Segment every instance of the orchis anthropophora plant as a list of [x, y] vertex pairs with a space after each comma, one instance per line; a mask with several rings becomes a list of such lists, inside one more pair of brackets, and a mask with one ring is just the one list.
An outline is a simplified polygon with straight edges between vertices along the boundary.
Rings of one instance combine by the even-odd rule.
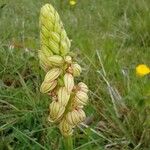
[[63, 136], [66, 137], [71, 136], [76, 125], [80, 124], [84, 120], [86, 116], [83, 110], [83, 106], [87, 104], [88, 100], [88, 88], [86, 84], [82, 82], [75, 84], [74, 77], [79, 76], [81, 72], [81, 68], [79, 64], [73, 60], [73, 59], [70, 55], [70, 49], [71, 43], [68, 37], [58, 14], [51, 4], [46, 4], [41, 8], [40, 19], [40, 32], [41, 48], [39, 51], [39, 56], [40, 64], [46, 73], [44, 80], [40, 88], [41, 93], [46, 93], [51, 96], [52, 100], [51, 104], [49, 106], [49, 115], [48, 119], [50, 122], [57, 123], [60, 130]]

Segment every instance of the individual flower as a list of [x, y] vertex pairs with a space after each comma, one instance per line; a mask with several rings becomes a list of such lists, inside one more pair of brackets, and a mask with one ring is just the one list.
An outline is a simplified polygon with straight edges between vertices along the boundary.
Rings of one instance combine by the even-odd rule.
[[67, 91], [66, 87], [60, 87], [58, 91], [58, 102], [60, 103], [65, 107], [67, 104], [69, 100], [70, 96], [70, 95]]
[[81, 109], [75, 109], [67, 113], [65, 119], [66, 117], [66, 121], [71, 125], [74, 126], [82, 122], [83, 122], [86, 117], [85, 112]]
[[72, 6], [76, 4], [76, 0], [70, 0], [69, 2], [70, 6], [71, 4]]
[[54, 66], [62, 66], [64, 62], [63, 56], [62, 58], [60, 55], [54, 55], [49, 57], [48, 56], [49, 63]]
[[80, 65], [77, 63], [73, 63], [71, 66], [71, 67], [73, 71], [73, 76], [79, 76], [82, 70]]
[[55, 88], [57, 84], [57, 80], [53, 80], [55, 81], [48, 82], [44, 82], [41, 84], [40, 91], [42, 93], [47, 93]]
[[88, 87], [85, 83], [81, 82], [79, 82], [78, 85], [79, 90], [85, 92], [86, 94], [89, 90]]
[[66, 88], [69, 93], [71, 92], [74, 86], [74, 77], [71, 75], [73, 74], [67, 73], [64, 75], [64, 83]]
[[137, 66], [136, 69], [136, 73], [137, 75], [142, 77], [148, 74], [150, 74], [150, 69], [147, 65], [143, 64], [141, 64]]
[[61, 73], [61, 69], [59, 68], [54, 68], [49, 71], [47, 73], [45, 77], [44, 82], [49, 82], [49, 84], [52, 80], [53, 81], [58, 78]]
[[87, 93], [84, 92], [80, 90], [81, 91], [77, 91], [75, 95], [74, 102], [75, 104], [80, 105], [86, 105], [88, 102], [88, 97]]
[[51, 122], [55, 122], [59, 120], [59, 118], [60, 120], [65, 110], [65, 107], [60, 104], [59, 102], [55, 101], [54, 101], [50, 104], [49, 109], [50, 113], [49, 114], [48, 120]]
[[73, 131], [73, 127], [64, 119], [63, 118], [59, 125], [59, 128], [63, 136], [68, 136], [72, 135]]

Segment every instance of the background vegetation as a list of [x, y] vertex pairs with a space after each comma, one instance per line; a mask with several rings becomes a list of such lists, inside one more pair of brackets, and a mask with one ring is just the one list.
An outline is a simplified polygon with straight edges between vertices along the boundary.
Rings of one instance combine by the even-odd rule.
[[47, 150], [63, 150], [62, 139], [60, 135], [59, 130], [47, 122], [48, 107], [50, 100], [49, 96], [39, 93], [39, 87], [42, 82], [43, 72], [39, 66], [37, 54], [39, 47], [39, 32], [38, 23], [40, 7], [49, 1], [58, 11], [64, 23], [68, 35], [72, 41], [72, 50], [77, 56], [79, 62], [84, 69], [81, 77], [88, 85], [90, 89], [90, 102], [86, 109], [88, 118], [85, 123], [89, 126], [80, 126], [76, 129], [74, 137], [74, 146], [75, 150], [101, 150], [105, 149], [110, 150], [150, 150], [150, 144], [150, 78], [146, 76], [142, 78], [138, 78], [135, 74], [135, 68], [137, 64], [145, 63], [150, 66], [150, 5], [149, 0], [79, 0], [75, 6], [70, 6], [67, 0], [1, 0], [0, 3], [0, 150], [24, 150], [29, 149], [34, 150], [38, 150], [42, 149]]

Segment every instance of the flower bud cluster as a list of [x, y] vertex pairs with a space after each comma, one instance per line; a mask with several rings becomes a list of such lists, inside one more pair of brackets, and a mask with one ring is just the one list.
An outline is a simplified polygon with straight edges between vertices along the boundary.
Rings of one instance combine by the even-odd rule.
[[[39, 52], [40, 63], [42, 68], [46, 71], [51, 67], [51, 62], [50, 64], [51, 60], [53, 65], [53, 59], [58, 59], [58, 64], [62, 63], [62, 61], [61, 57], [54, 58], [56, 57], [52, 55], [59, 55], [64, 56], [68, 53], [70, 49], [71, 43], [68, 37], [64, 28], [61, 20], [57, 12], [52, 5], [48, 4], [46, 4], [41, 8], [40, 19], [40, 34], [41, 48]], [[54, 57], [49, 57], [52, 56]], [[50, 58], [50, 62], [49, 60]]]
[[88, 88], [86, 84], [82, 82], [75, 84], [74, 78], [80, 75], [81, 71], [82, 71], [81, 67], [78, 63], [73, 61], [72, 57], [69, 55], [70, 43], [58, 14], [54, 8], [51, 5], [47, 4], [41, 8], [41, 14], [40, 18], [41, 36], [41, 49], [39, 52], [39, 57], [42, 68], [46, 71], [46, 74], [43, 82], [41, 85], [40, 90], [42, 93], [46, 93], [51, 96], [52, 100], [49, 106], [49, 113], [48, 120], [51, 122], [57, 123], [61, 132], [63, 136], [67, 136], [72, 135], [74, 127], [82, 122], [86, 116], [84, 110], [83, 112], [83, 108], [88, 102]]

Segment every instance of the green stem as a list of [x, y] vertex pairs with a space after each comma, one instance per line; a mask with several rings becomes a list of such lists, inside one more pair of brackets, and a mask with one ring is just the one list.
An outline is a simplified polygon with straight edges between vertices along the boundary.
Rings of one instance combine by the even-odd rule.
[[65, 150], [73, 150], [73, 144], [72, 137], [70, 136], [66, 137], [63, 137]]

